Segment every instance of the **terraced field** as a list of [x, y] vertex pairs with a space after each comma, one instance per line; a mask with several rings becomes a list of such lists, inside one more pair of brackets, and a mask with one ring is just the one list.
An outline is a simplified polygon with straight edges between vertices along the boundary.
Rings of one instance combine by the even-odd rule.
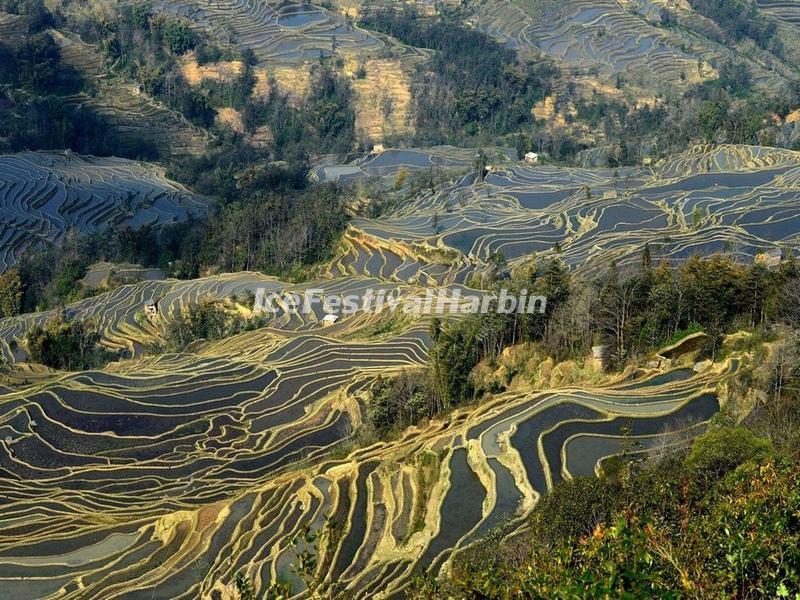
[[148, 151], [155, 151], [162, 158], [176, 158], [201, 154], [205, 150], [210, 138], [208, 134], [192, 124], [179, 113], [158, 102], [142, 91], [140, 84], [107, 75], [98, 49], [81, 41], [72, 33], [52, 32], [60, 48], [62, 61], [75, 69], [94, 86], [93, 94], [79, 93], [65, 99], [66, 103], [81, 109], [89, 109], [101, 118], [113, 136], [120, 154], [138, 156], [144, 143]]
[[[365, 414], [366, 389], [375, 379], [425, 364], [430, 343], [426, 320], [411, 315], [391, 324], [385, 315], [359, 311], [323, 328], [323, 306], [304, 316], [281, 307], [264, 327], [212, 343], [197, 343], [181, 354], [148, 355], [145, 348], [159, 337], [163, 321], [182, 307], [208, 299], [236, 301], [241, 308], [260, 289], [277, 292], [319, 289], [342, 296], [379, 288], [411, 299], [425, 286], [462, 287], [500, 251], [514, 264], [533, 252], [551, 254], [557, 241], [566, 262], [600, 268], [614, 258], [633, 261], [649, 240], [655, 255], [670, 259], [725, 248], [743, 259], [763, 250], [796, 246], [800, 226], [800, 153], [748, 147], [698, 148], [652, 167], [614, 171], [530, 166], [506, 159], [497, 162], [482, 183], [469, 173], [474, 151], [445, 148], [385, 151], [348, 164], [350, 180], [370, 176], [394, 178], [398, 170], [441, 166], [454, 179], [446, 186], [425, 192], [379, 219], [355, 219], [338, 256], [319, 272], [323, 279], [293, 286], [256, 273], [227, 274], [190, 281], [145, 280], [67, 306], [67, 316], [96, 319], [106, 345], [130, 358], [95, 371], [72, 373], [32, 371], [28, 382], [0, 387], [0, 585], [8, 599], [228, 599], [235, 576], [243, 573], [261, 595], [276, 579], [290, 583], [297, 599], [317, 593], [342, 598], [398, 598], [415, 574], [445, 570], [453, 556], [493, 530], [516, 533], [539, 498], [565, 477], [594, 474], [603, 461], [633, 443], [641, 451], [687, 443], [724, 404], [727, 379], [749, 358], [737, 354], [707, 370], [646, 370], [602, 386], [507, 393], [406, 432], [398, 441], [353, 445]], [[124, 175], [131, 162], [34, 154], [1, 159], [23, 161], [18, 170], [45, 173], [2, 188], [7, 198], [28, 197], [15, 189], [33, 190], [46, 200], [33, 202], [42, 223], [54, 221], [69, 197], [87, 200], [69, 211], [81, 225], [103, 221], [87, 216], [88, 199], [123, 185], [147, 199], [158, 193], [191, 201], [147, 168]], [[0, 349], [6, 361], [25, 369], [25, 332], [54, 312], [0, 319]], [[315, 572], [302, 579], [294, 567], [304, 549], [318, 556]], [[315, 168], [318, 180], [341, 178], [341, 168], [328, 159]], [[141, 315], [145, 300], [155, 299], [162, 321], [150, 322]], [[296, 543], [299, 533], [323, 533], [316, 548]], [[138, 199], [135, 208], [155, 211]]]
[[[594, 1], [586, 0], [569, 0], [565, 2], [516, 2], [512, 0], [492, 0], [488, 2], [477, 3], [472, 20], [478, 28], [509, 45], [527, 52], [541, 53], [556, 60], [565, 69], [574, 74], [585, 75], [594, 70], [609, 79], [621, 74], [629, 81], [641, 80], [639, 84], [660, 85], [667, 83], [680, 86], [686, 81], [696, 81], [716, 76], [710, 67], [702, 75], [698, 70], [698, 60], [717, 65], [734, 56], [730, 49], [682, 28], [667, 29], [653, 25], [649, 19], [636, 11], [640, 5], [648, 6], [652, 3], [624, 3], [613, 0]], [[767, 85], [780, 85], [782, 79], [767, 66], [754, 60], [751, 65], [758, 80]], [[778, 13], [790, 15], [778, 2]], [[693, 19], [696, 15], [683, 15], [682, 18]], [[781, 74], [786, 77], [795, 67]]]
[[757, 5], [764, 11], [778, 19], [786, 23], [800, 28], [800, 4], [795, 0], [758, 0]]
[[[92, 319], [102, 333], [101, 343], [109, 349], [133, 358], [144, 356], [147, 345], [157, 340], [160, 333], [158, 328], [142, 315], [146, 300], [155, 300], [159, 314], [166, 321], [184, 307], [206, 301], [220, 301], [236, 299], [244, 306], [248, 297], [253, 298], [261, 289], [268, 293], [282, 294], [288, 290], [302, 296], [322, 287], [326, 295], [343, 297], [353, 296], [362, 297], [368, 289], [412, 297], [420, 291], [412, 287], [374, 279], [348, 277], [320, 282], [312, 282], [300, 285], [290, 285], [257, 273], [242, 272], [191, 280], [149, 280], [122, 286], [111, 291], [79, 301], [64, 308], [67, 318]], [[26, 361], [27, 355], [23, 342], [26, 332], [35, 324], [40, 324], [58, 314], [56, 310], [0, 319], [0, 353], [8, 363]], [[287, 334], [293, 332], [298, 334], [319, 329], [326, 313], [321, 302], [315, 302], [309, 315], [294, 311], [286, 305], [277, 306], [269, 321], [270, 328]], [[380, 319], [381, 315], [368, 311], [359, 311], [325, 330], [329, 334], [346, 335], [350, 327], [360, 328]]]
[[270, 2], [262, 0], [225, 0], [214, 2], [206, 0], [160, 0], [153, 5], [158, 11], [187, 18], [193, 22], [197, 28], [205, 30], [217, 39], [226, 40], [241, 49], [251, 49], [259, 60], [273, 64], [292, 63], [331, 55], [339, 51], [357, 51], [382, 48], [383, 42], [369, 33], [353, 26], [340, 16], [314, 5], [292, 2]]
[[[457, 172], [461, 172], [471, 169], [475, 158], [476, 149], [457, 148], [452, 146], [441, 146], [428, 148], [391, 148], [371, 153], [345, 164], [337, 164], [334, 156], [322, 157], [312, 170], [311, 178], [319, 182], [336, 182], [345, 183], [365, 177], [385, 177], [396, 176], [399, 171], [410, 171], [430, 169], [438, 169]], [[491, 160], [508, 161], [517, 154], [511, 148], [492, 148], [486, 151]]]
[[[425, 357], [425, 336], [412, 330], [380, 344], [339, 343], [312, 335], [284, 338], [265, 331], [247, 333], [196, 356], [172, 355], [130, 363], [120, 370], [69, 375], [51, 383], [5, 395], [1, 413], [0, 484], [6, 501], [0, 526], [0, 582], [9, 598], [219, 598], [238, 571], [246, 574], [261, 592], [275, 579], [291, 582], [298, 597], [308, 596], [306, 585], [291, 568], [302, 549], [291, 542], [302, 531], [328, 531], [317, 551], [320, 563], [311, 586], [350, 598], [387, 597], [401, 591], [415, 572], [441, 569], [454, 553], [500, 525], [515, 529], [539, 496], [564, 476], [591, 473], [603, 458], [619, 451], [623, 425], [645, 449], [666, 431], [668, 440], [679, 441], [685, 431], [695, 431], [720, 408], [713, 390], [738, 363], [734, 359], [719, 371], [689, 378], [691, 371], [603, 388], [498, 397], [494, 402], [409, 433], [398, 442], [374, 445], [341, 458], [330, 458], [330, 451], [351, 433], [359, 417], [357, 396], [367, 380], [387, 370], [420, 363]], [[305, 461], [281, 472], [281, 468], [301, 458]]]
[[207, 203], [164, 177], [163, 170], [155, 166], [122, 159], [87, 157], [72, 154], [30, 153], [0, 156], [0, 272], [15, 263], [18, 256], [27, 248], [55, 242], [71, 229], [86, 233], [100, 231], [111, 225], [127, 225], [137, 227], [147, 224], [156, 226], [181, 220], [205, 210]]
[[[562, 260], [572, 265], [603, 267], [612, 257], [623, 263], [636, 260], [647, 242], [660, 258], [671, 260], [685, 259], [695, 253], [730, 252], [740, 259], [750, 260], [758, 254], [799, 247], [800, 238], [800, 153], [743, 146], [727, 146], [714, 149], [700, 147], [650, 168], [602, 169], [564, 169], [508, 163], [496, 166], [483, 183], [475, 184], [474, 175], [465, 175], [442, 190], [425, 194], [380, 219], [354, 218], [351, 250], [338, 268], [347, 272], [376, 276], [401, 275], [402, 258], [410, 247], [445, 257], [448, 264], [461, 264], [455, 253], [476, 267], [500, 252], [511, 264], [526, 260], [532, 254], [553, 254], [558, 243]], [[381, 248], [385, 258], [376, 258], [375, 248]]]

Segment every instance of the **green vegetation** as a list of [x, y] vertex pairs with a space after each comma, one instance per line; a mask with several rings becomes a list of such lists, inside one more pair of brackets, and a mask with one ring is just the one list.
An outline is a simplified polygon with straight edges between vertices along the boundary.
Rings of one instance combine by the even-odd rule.
[[690, 0], [690, 4], [694, 10], [717, 23], [724, 33], [724, 41], [731, 43], [737, 43], [746, 38], [750, 39], [763, 49], [771, 51], [781, 57], [784, 51], [775, 35], [777, 28], [776, 24], [766, 18], [759, 10], [755, 2], [748, 0]]
[[[795, 597], [800, 589], [800, 490], [796, 485], [800, 472], [797, 451], [800, 446], [800, 430], [796, 426], [791, 436], [778, 446], [756, 435], [761, 423], [756, 420], [744, 427], [721, 423], [695, 441], [691, 449], [656, 460], [623, 462], [617, 472], [608, 472], [597, 479], [574, 479], [558, 485], [540, 501], [530, 518], [530, 532], [506, 542], [491, 538], [457, 558], [451, 574], [440, 582], [426, 577], [417, 581], [409, 597], [418, 600], [446, 597], [500, 599], [515, 597], [568, 598], [640, 597], [693, 598]], [[795, 398], [792, 413], [796, 425], [798, 412]]]
[[437, 412], [438, 407], [432, 401], [431, 384], [426, 371], [406, 371], [396, 377], [392, 378], [379, 377], [372, 386], [370, 399], [367, 409], [367, 421], [376, 434], [385, 439], [393, 433], [418, 423], [426, 418], [432, 418]]
[[118, 357], [98, 345], [101, 336], [91, 320], [68, 320], [63, 313], [56, 317], [47, 321], [43, 326], [36, 325], [29, 330], [26, 336], [26, 344], [32, 361], [57, 369], [68, 370], [85, 370], [99, 367]]
[[22, 306], [22, 283], [18, 269], [8, 269], [0, 275], [0, 318], [7, 317], [12, 317], [20, 314]]
[[788, 261], [779, 271], [771, 270], [760, 264], [740, 265], [719, 255], [706, 259], [695, 257], [675, 269], [663, 264], [655, 268], [645, 265], [637, 272], [622, 275], [613, 262], [606, 276], [593, 281], [578, 280], [555, 261], [503, 282], [501, 286], [547, 297], [546, 314], [478, 314], [443, 326], [434, 322], [433, 338], [435, 343], [431, 357], [436, 392], [445, 406], [458, 404], [492, 390], [482, 390], [469, 376], [479, 361], [495, 359], [506, 346], [527, 342], [540, 342], [547, 354], [560, 361], [587, 356], [593, 343], [605, 343], [611, 347], [612, 367], [623, 367], [629, 360], [639, 358], [659, 347], [677, 341], [689, 333], [703, 330], [710, 336], [703, 353], [713, 358], [718, 351], [723, 334], [742, 329], [760, 329], [786, 318], [780, 311], [782, 296], [798, 287], [798, 269], [795, 261]]
[[120, 227], [82, 237], [72, 231], [58, 244], [24, 254], [18, 265], [18, 275], [22, 292], [21, 308], [26, 312], [62, 306], [93, 294], [93, 290], [83, 288], [80, 282], [89, 266], [97, 262], [128, 263], [160, 268], [170, 276], [187, 279], [198, 277], [201, 272], [255, 270], [283, 276], [300, 276], [304, 266], [327, 259], [349, 219], [350, 191], [331, 184], [306, 189], [267, 193], [254, 190], [276, 188], [269, 184], [285, 176], [268, 171], [254, 177], [243, 192], [245, 200], [218, 207], [206, 217], [155, 229], [149, 226], [138, 228]]
[[221, 304], [217, 302], [207, 301], [189, 305], [181, 311], [176, 313], [169, 321], [165, 331], [163, 350], [177, 352], [182, 351], [191, 343], [198, 340], [217, 341], [236, 334], [243, 330], [244, 320], [239, 315], [228, 310]]
[[520, 64], [515, 51], [506, 48], [487, 35], [460, 25], [463, 15], [442, 8], [442, 15], [436, 18], [423, 17], [411, 4], [405, 4], [400, 11], [391, 5], [365, 12], [361, 21], [361, 26], [388, 34], [409, 45], [435, 50], [431, 61], [419, 66], [412, 86], [416, 128], [420, 143], [430, 144], [463, 142], [516, 132], [523, 126], [532, 122], [531, 107], [549, 93], [551, 84], [558, 74], [554, 66], [546, 62]]
[[507, 289], [510, 296], [518, 296], [526, 289], [530, 295], [547, 297], [545, 313], [502, 313], [492, 310], [444, 323], [435, 318], [431, 326], [432, 346], [427, 372], [404, 374], [392, 380], [379, 380], [373, 388], [368, 410], [369, 420], [376, 433], [385, 434], [443, 413], [465, 403], [502, 390], [510, 381], [485, 383], [475, 376], [475, 368], [484, 361], [494, 362], [505, 348], [518, 344], [537, 343], [544, 354], [557, 360], [582, 359], [590, 353], [592, 345], [607, 344], [611, 351], [609, 369], [621, 369], [658, 348], [676, 342], [693, 332], [704, 331], [708, 336], [699, 356], [717, 358], [724, 334], [741, 330], [762, 331], [776, 323], [793, 319], [782, 307], [792, 304], [783, 300], [800, 288], [800, 272], [793, 260], [772, 271], [760, 264], [738, 265], [728, 258], [714, 256], [707, 259], [693, 258], [675, 269], [664, 263], [655, 268], [645, 261], [640, 270], [623, 275], [613, 262], [606, 276], [590, 282], [576, 277], [555, 260], [526, 269], [509, 279], [494, 284]]

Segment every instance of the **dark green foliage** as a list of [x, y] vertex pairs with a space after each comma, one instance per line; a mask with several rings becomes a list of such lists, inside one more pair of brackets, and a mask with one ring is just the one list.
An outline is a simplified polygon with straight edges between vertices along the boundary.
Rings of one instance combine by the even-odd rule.
[[23, 288], [19, 270], [16, 268], [11, 268], [0, 274], [0, 318], [16, 316], [20, 314], [22, 307], [22, 292]]
[[770, 441], [755, 436], [751, 431], [743, 427], [732, 427], [723, 429], [713, 430], [698, 439], [694, 444], [686, 462], [686, 467], [704, 477], [718, 478], [728, 473], [744, 462], [761, 459], [770, 453]]
[[606, 481], [595, 478], [579, 478], [565, 481], [541, 499], [534, 514], [533, 520], [538, 536], [543, 543], [556, 544], [565, 540], [577, 540], [590, 535], [598, 525], [608, 519], [622, 490], [615, 481]]
[[42, 326], [36, 325], [29, 330], [26, 336], [26, 344], [32, 361], [57, 369], [72, 370], [85, 370], [99, 367], [116, 357], [98, 345], [101, 336], [91, 321], [69, 320], [62, 314], [48, 321]]
[[182, 21], [173, 21], [166, 22], [163, 28], [163, 36], [169, 47], [172, 52], [177, 55], [181, 55], [186, 53], [196, 45], [191, 31], [186, 23]]
[[544, 296], [547, 300], [545, 314], [498, 314], [494, 309], [444, 325], [437, 322], [431, 358], [435, 388], [442, 402], [453, 406], [490, 390], [476, 389], [469, 375], [481, 360], [496, 358], [506, 346], [528, 342], [538, 342], [557, 360], [586, 357], [593, 343], [611, 346], [612, 366], [624, 366], [630, 358], [640, 356], [694, 332], [703, 331], [710, 337], [704, 354], [712, 358], [716, 356], [722, 335], [745, 327], [756, 331], [776, 321], [783, 294], [797, 287], [793, 268], [789, 265], [780, 270], [770, 270], [759, 264], [743, 266], [722, 255], [703, 259], [695, 256], [674, 270], [665, 263], [653, 269], [653, 248], [649, 247], [640, 270], [622, 274], [613, 262], [606, 275], [593, 282], [573, 281], [561, 263], [555, 260], [537, 266], [527, 273], [517, 273], [512, 279], [498, 281], [495, 286], [507, 288], [509, 295], [519, 296], [524, 289], [531, 296]]
[[435, 50], [431, 62], [421, 66], [415, 77], [413, 102], [418, 136], [427, 143], [454, 142], [491, 134], [512, 133], [531, 121], [530, 107], [549, 93], [551, 80], [556, 76], [556, 69], [548, 63], [519, 63], [515, 52], [504, 47], [485, 34], [462, 26], [459, 15], [446, 12], [434, 19], [422, 16], [408, 3], [400, 11], [390, 6], [366, 12], [362, 18], [362, 26], [388, 34], [410, 45]]
[[236, 334], [244, 330], [244, 320], [235, 312], [229, 310], [220, 302], [205, 301], [188, 305], [185, 309], [171, 316], [163, 336], [163, 350], [174, 352], [181, 352], [191, 343], [198, 340], [217, 341]]
[[434, 395], [428, 373], [422, 371], [418, 372], [404, 372], [391, 380], [379, 377], [373, 385], [367, 411], [367, 419], [374, 430], [384, 439], [394, 430], [402, 430], [423, 420], [435, 416], [437, 409]]
[[[510, 280], [504, 280], [497, 283], [497, 300], [493, 301], [486, 313], [474, 314], [444, 325], [437, 321], [433, 323], [432, 335], [434, 343], [430, 360], [433, 368], [434, 388], [444, 406], [452, 406], [472, 399], [476, 394], [486, 390], [476, 390], [469, 375], [480, 361], [497, 357], [505, 347], [519, 343], [543, 340], [547, 333], [547, 325], [550, 315], [567, 300], [569, 293], [569, 275], [563, 264], [556, 260], [552, 260]], [[501, 296], [499, 287], [505, 288], [509, 297], [520, 297], [523, 289], [527, 291], [529, 297], [541, 296], [546, 298], [545, 313], [536, 312], [500, 312], [495, 309]]]
[[332, 246], [350, 219], [347, 212], [349, 196], [345, 189], [328, 184], [313, 187], [305, 191], [282, 194], [256, 192], [244, 202], [235, 202], [221, 208], [219, 215], [209, 221], [203, 231], [202, 242], [203, 247], [199, 249], [198, 260], [217, 265], [228, 271], [256, 269], [275, 274], [287, 274], [297, 267], [318, 262], [329, 258]]
[[717, 23], [723, 31], [726, 41], [734, 43], [738, 42], [745, 38], [750, 38], [761, 48], [771, 50], [780, 56], [782, 51], [775, 38], [777, 27], [775, 23], [767, 19], [758, 9], [755, 2], [748, 0], [690, 0], [693, 9]]
[[[87, 236], [70, 235], [60, 244], [24, 254], [19, 265], [24, 290], [23, 305], [26, 311], [40, 310], [78, 300], [88, 291], [81, 288], [80, 281], [89, 265], [101, 261], [139, 264], [163, 269], [174, 277], [195, 278], [204, 270], [213, 269], [229, 271], [256, 270], [278, 275], [290, 276], [305, 265], [329, 259], [334, 244], [349, 221], [349, 192], [334, 185], [321, 185], [305, 190], [284, 190], [280, 193], [244, 193], [246, 200], [225, 205], [204, 218], [167, 226], [158, 230], [147, 226], [134, 230], [129, 227], [122, 227]], [[254, 179], [254, 186], [277, 189], [287, 184], [283, 177], [294, 178], [292, 174], [264, 173]]]

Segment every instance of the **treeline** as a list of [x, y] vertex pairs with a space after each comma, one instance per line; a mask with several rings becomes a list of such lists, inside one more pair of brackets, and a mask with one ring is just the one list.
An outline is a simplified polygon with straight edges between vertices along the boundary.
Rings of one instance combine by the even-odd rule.
[[21, 301], [16, 304], [23, 312], [38, 311], [67, 304], [97, 292], [83, 286], [81, 282], [89, 266], [97, 262], [131, 263], [160, 268], [169, 276], [185, 279], [195, 278], [209, 273], [254, 270], [279, 276], [301, 278], [303, 266], [326, 260], [349, 220], [350, 195], [347, 190], [331, 183], [283, 193], [259, 193], [242, 202], [234, 202], [212, 211], [207, 217], [157, 228], [146, 226], [136, 229], [121, 226], [86, 236], [71, 230], [59, 244], [26, 252], [12, 272], [19, 283]]
[[737, 43], [748, 37], [762, 49], [770, 51], [779, 57], [783, 57], [783, 49], [781, 41], [776, 37], [777, 27], [775, 22], [767, 19], [753, 0], [690, 0], [690, 4], [695, 11], [718, 24], [724, 35], [723, 41], [731, 43]]
[[412, 4], [404, 4], [400, 9], [388, 4], [365, 11], [360, 26], [390, 35], [409, 45], [435, 50], [431, 60], [419, 66], [412, 84], [415, 125], [420, 144], [464, 143], [476, 138], [485, 139], [518, 131], [523, 125], [532, 123], [531, 107], [550, 93], [552, 83], [559, 72], [548, 62], [519, 63], [515, 51], [506, 48], [487, 35], [462, 25], [460, 15], [450, 9], [434, 18], [421, 15]]
[[[682, 151], [693, 143], [729, 143], [771, 146], [792, 146], [789, 137], [773, 119], [776, 115], [782, 119], [792, 112], [800, 102], [800, 82], [791, 82], [787, 91], [769, 92], [756, 88], [750, 68], [742, 62], [729, 61], [718, 66], [719, 78], [692, 86], [683, 94], [670, 96], [654, 106], [645, 105], [637, 109], [621, 101], [599, 95], [589, 99], [579, 97], [572, 85], [567, 87], [568, 94], [558, 100], [560, 110], [571, 103], [575, 109], [575, 116], [567, 116], [567, 126], [554, 128], [533, 127], [522, 132], [516, 142], [520, 152], [531, 150], [548, 152], [557, 161], [572, 163], [580, 151], [591, 149], [582, 139], [581, 125], [602, 134], [596, 146], [605, 152], [604, 160], [595, 161], [599, 166], [640, 165], [645, 158], [659, 158]], [[617, 87], [624, 87], [624, 82], [620, 79]]]
[[770, 269], [762, 264], [740, 265], [725, 257], [693, 258], [674, 268], [665, 263], [653, 266], [649, 246], [643, 253], [641, 266], [633, 271], [622, 271], [613, 263], [605, 275], [589, 281], [568, 270], [557, 260], [542, 263], [495, 284], [518, 298], [524, 289], [531, 296], [547, 297], [545, 312], [503, 314], [494, 310], [448, 322], [433, 319], [431, 329], [433, 344], [427, 369], [409, 372], [396, 380], [381, 380], [372, 390], [368, 413], [371, 425], [381, 435], [448, 411], [457, 406], [503, 390], [503, 382], [486, 382], [476, 375], [476, 367], [483, 362], [493, 363], [509, 345], [537, 343], [544, 354], [558, 361], [586, 358], [596, 344], [609, 346], [609, 369], [619, 369], [664, 345], [700, 330], [707, 334], [699, 356], [717, 358], [725, 334], [740, 330], [763, 331], [779, 321], [800, 330], [800, 264], [790, 258], [778, 269]]
[[473, 398], [480, 391], [470, 377], [471, 370], [481, 361], [496, 358], [506, 346], [527, 342], [539, 342], [547, 354], [558, 360], [582, 358], [589, 354], [593, 345], [608, 345], [610, 350], [610, 368], [620, 368], [689, 331], [702, 330], [709, 336], [703, 353], [713, 359], [725, 334], [742, 329], [755, 330], [782, 320], [800, 328], [800, 312], [792, 299], [800, 295], [800, 264], [793, 259], [784, 262], [780, 269], [770, 269], [760, 263], [741, 265], [724, 256], [694, 257], [674, 268], [665, 263], [653, 267], [650, 248], [645, 247], [641, 267], [633, 272], [623, 272], [613, 263], [603, 277], [586, 281], [555, 262], [502, 285], [515, 293], [523, 288], [548, 298], [545, 314], [481, 314], [448, 324], [434, 332], [435, 347], [432, 352], [432, 364], [438, 392], [445, 400], [456, 404]]

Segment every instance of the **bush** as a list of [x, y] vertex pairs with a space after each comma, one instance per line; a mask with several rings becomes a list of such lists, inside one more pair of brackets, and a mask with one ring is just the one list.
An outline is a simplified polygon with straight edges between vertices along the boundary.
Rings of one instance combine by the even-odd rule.
[[97, 344], [101, 337], [93, 322], [88, 320], [67, 320], [64, 314], [45, 322], [44, 326], [36, 325], [29, 330], [26, 336], [26, 342], [29, 353], [33, 361], [55, 369], [72, 370], [85, 370], [99, 367], [117, 357]]
[[163, 348], [169, 351], [178, 352], [182, 351], [193, 342], [198, 340], [217, 341], [236, 334], [244, 330], [245, 322], [235, 311], [229, 311], [221, 302], [206, 301], [191, 305], [176, 314], [169, 322], [163, 336]]
[[615, 501], [620, 493], [619, 486], [611, 480], [603, 480], [595, 478], [578, 478], [571, 480], [567, 480], [557, 486], [541, 499], [533, 518], [534, 529], [543, 543], [556, 543], [562, 540], [581, 538], [591, 534], [597, 525], [608, 518], [615, 505]]
[[686, 466], [696, 475], [703, 479], [716, 479], [733, 470], [745, 462], [762, 459], [769, 451], [772, 446], [768, 440], [756, 437], [750, 430], [743, 427], [713, 429], [696, 439], [686, 461]]
[[371, 396], [367, 409], [367, 418], [369, 423], [380, 436], [385, 437], [393, 430], [403, 429], [435, 414], [435, 404], [432, 400], [433, 396], [432, 388], [429, 376], [425, 371], [406, 371], [392, 379], [378, 378], [371, 389]]

